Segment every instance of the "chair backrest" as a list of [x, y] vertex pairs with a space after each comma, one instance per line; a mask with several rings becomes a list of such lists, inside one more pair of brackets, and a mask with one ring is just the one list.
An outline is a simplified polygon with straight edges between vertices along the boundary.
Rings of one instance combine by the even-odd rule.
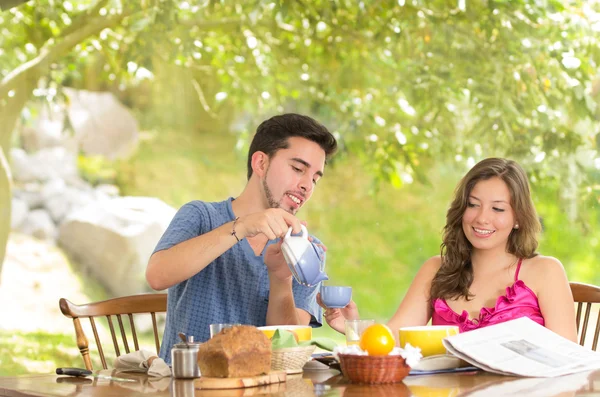
[[[92, 370], [93, 368], [89, 353], [89, 344], [81, 323], [80, 319], [85, 317], [89, 319], [102, 365], [104, 369], [107, 369], [106, 359], [98, 331], [95, 319], [106, 318], [109, 327], [116, 356], [121, 355], [118, 339], [112, 317], [116, 317], [125, 353], [130, 353], [128, 335], [130, 335], [134, 345], [134, 351], [139, 350], [138, 335], [134, 321], [134, 314], [145, 314], [151, 317], [157, 355], [160, 350], [160, 344], [156, 313], [165, 313], [167, 305], [167, 294], [141, 294], [116, 298], [103, 301], [79, 305], [74, 304], [62, 297], [59, 301], [60, 310], [65, 316], [73, 319], [78, 348], [83, 358], [86, 369]], [[122, 316], [127, 316], [129, 320], [129, 330], [124, 327]]]
[[[591, 317], [593, 304], [600, 304], [600, 287], [583, 283], [571, 282], [570, 285], [574, 300], [577, 305], [576, 322], [578, 334], [580, 335], [579, 345], [584, 345], [587, 332], [588, 332], [588, 324]], [[593, 336], [593, 342], [591, 347], [595, 351], [597, 348], [600, 331], [600, 309], [596, 318], [596, 324]], [[583, 312], [583, 308], [585, 305], [585, 315]]]

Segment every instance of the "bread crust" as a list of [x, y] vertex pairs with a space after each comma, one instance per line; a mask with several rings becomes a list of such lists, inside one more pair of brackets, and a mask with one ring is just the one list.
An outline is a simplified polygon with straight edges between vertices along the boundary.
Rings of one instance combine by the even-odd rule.
[[200, 345], [198, 356], [198, 362], [202, 376], [226, 378], [254, 376], [269, 373], [271, 366], [271, 344], [268, 338], [259, 330], [253, 326], [242, 325], [224, 329], [208, 341]]

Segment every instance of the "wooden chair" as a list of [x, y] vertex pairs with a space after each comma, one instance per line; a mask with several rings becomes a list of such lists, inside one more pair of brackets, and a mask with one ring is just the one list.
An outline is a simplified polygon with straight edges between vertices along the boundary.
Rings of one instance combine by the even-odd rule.
[[[133, 314], [149, 314], [152, 320], [154, 338], [157, 354], [160, 350], [160, 345], [156, 313], [166, 313], [167, 301], [167, 294], [141, 294], [122, 297], [80, 305], [76, 305], [63, 298], [59, 300], [60, 311], [66, 316], [73, 319], [78, 348], [83, 358], [86, 369], [93, 370], [92, 362], [89, 353], [89, 344], [80, 321], [81, 318], [89, 318], [101, 362], [104, 369], [108, 368], [95, 320], [105, 317], [108, 323], [116, 356], [120, 357], [121, 353], [112, 317], [116, 317], [125, 353], [130, 353], [128, 341], [128, 333], [132, 338], [135, 351], [139, 350], [138, 335], [134, 321]], [[122, 317], [126, 315], [129, 319], [129, 332], [124, 326]]]
[[[591, 315], [592, 304], [600, 304], [600, 287], [583, 283], [571, 282], [570, 285], [574, 300], [577, 305], [576, 322], [578, 334], [580, 335], [579, 345], [584, 345], [587, 332], [588, 332], [588, 325]], [[598, 342], [600, 331], [600, 310], [596, 319], [596, 325], [593, 337], [592, 350], [597, 350]], [[585, 304], [585, 314], [583, 314], [583, 308]], [[583, 318], [583, 325], [581, 321]]]

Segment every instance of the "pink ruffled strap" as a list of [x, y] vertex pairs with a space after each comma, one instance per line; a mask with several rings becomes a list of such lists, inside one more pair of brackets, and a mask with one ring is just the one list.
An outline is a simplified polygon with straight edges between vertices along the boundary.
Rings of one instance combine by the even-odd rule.
[[514, 280], [516, 282], [518, 279], [518, 277], [522, 262], [522, 258], [519, 258], [517, 265], [517, 270], [516, 268]]

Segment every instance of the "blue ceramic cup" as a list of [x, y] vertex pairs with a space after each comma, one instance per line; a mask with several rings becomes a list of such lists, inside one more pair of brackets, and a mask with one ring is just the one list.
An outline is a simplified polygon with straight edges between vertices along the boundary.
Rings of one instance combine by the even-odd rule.
[[320, 289], [321, 299], [323, 303], [329, 308], [342, 308], [348, 305], [351, 299], [352, 293], [352, 288], [348, 286], [326, 286], [322, 285]]

